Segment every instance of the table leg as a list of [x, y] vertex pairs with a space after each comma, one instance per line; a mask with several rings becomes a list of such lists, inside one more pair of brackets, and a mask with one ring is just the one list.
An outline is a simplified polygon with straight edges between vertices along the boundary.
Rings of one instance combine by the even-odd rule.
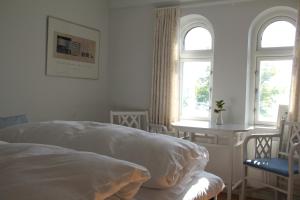
[[229, 171], [227, 187], [227, 200], [231, 200], [232, 194], [232, 185], [233, 179], [232, 181], [233, 177], [233, 168], [234, 164], [233, 162], [234, 146], [234, 141], [233, 143], [234, 138], [234, 134], [232, 134], [229, 139]]

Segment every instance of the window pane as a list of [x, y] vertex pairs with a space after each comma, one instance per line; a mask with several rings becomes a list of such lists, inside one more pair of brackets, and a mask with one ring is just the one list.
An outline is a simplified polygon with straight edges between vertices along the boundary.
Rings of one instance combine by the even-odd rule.
[[267, 26], [262, 35], [261, 47], [283, 47], [294, 46], [296, 29], [294, 25], [289, 22], [285, 21], [277, 21]]
[[184, 62], [183, 65], [182, 91], [181, 102], [181, 112], [182, 118], [207, 118], [209, 117], [210, 87], [210, 74], [211, 62], [207, 61], [198, 61], [196, 62]]
[[275, 60], [269, 61], [265, 60], [260, 62], [259, 77], [260, 78], [259, 83], [258, 98], [258, 121], [269, 122], [276, 122], [277, 120], [278, 108], [279, 104], [288, 105], [289, 101], [291, 81], [292, 60]]
[[197, 27], [192, 29], [186, 34], [184, 41], [184, 49], [187, 50], [211, 50], [212, 48], [212, 38], [210, 32], [206, 29], [201, 27]]

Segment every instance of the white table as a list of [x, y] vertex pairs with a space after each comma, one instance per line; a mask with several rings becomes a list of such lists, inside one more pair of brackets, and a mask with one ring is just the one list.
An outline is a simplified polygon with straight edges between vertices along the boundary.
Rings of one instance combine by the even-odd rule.
[[227, 188], [227, 200], [231, 200], [232, 192], [232, 190], [240, 184], [240, 181], [234, 184], [233, 181], [233, 155], [234, 149], [236, 145], [235, 139], [236, 133], [241, 132], [245, 132], [253, 128], [245, 125], [237, 124], [233, 124], [215, 125], [215, 123], [206, 122], [202, 121], [181, 121], [179, 122], [172, 123], [172, 127], [176, 129], [178, 131], [183, 132], [186, 134], [190, 134], [190, 140], [193, 141], [193, 139], [197, 133], [204, 133], [209, 136], [215, 137], [215, 141], [217, 145], [218, 143], [218, 136], [226, 137], [229, 141], [227, 147], [229, 150], [229, 167], [230, 165], [229, 170]]

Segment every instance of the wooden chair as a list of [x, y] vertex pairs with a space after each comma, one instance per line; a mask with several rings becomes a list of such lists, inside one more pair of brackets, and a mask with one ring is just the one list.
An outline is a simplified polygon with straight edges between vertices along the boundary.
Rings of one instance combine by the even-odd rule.
[[[261, 170], [268, 174], [273, 174], [276, 178], [276, 184], [270, 185], [272, 184], [262, 183], [261, 184], [267, 187], [275, 190], [275, 200], [278, 196], [278, 191], [287, 195], [287, 200], [293, 200], [293, 192], [294, 180], [300, 178], [300, 164], [300, 123], [288, 122], [282, 119], [278, 134], [257, 134], [249, 136], [245, 139], [244, 143], [243, 156], [244, 160], [243, 179], [241, 194], [241, 199], [244, 200], [245, 198], [245, 189], [247, 182], [250, 178], [248, 175], [248, 169], [249, 167], [253, 168], [257, 170]], [[249, 160], [247, 145], [248, 147], [249, 142], [254, 140], [255, 145], [254, 152], [254, 158]], [[272, 144], [275, 138], [279, 138], [279, 147], [278, 152], [276, 157], [272, 157], [272, 149], [274, 145]], [[278, 182], [281, 178], [282, 179], [287, 182], [287, 188], [279, 187]]]
[[110, 123], [121, 125], [125, 126], [139, 129], [151, 132], [162, 133], [168, 133], [168, 130], [166, 126], [158, 124], [153, 124], [149, 123], [148, 111], [110, 111]]

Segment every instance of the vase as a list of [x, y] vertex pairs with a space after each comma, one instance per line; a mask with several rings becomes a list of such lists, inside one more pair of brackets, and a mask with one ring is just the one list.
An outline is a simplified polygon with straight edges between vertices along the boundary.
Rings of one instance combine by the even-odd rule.
[[223, 123], [222, 112], [220, 111], [217, 116], [216, 123], [216, 125], [223, 125]]

